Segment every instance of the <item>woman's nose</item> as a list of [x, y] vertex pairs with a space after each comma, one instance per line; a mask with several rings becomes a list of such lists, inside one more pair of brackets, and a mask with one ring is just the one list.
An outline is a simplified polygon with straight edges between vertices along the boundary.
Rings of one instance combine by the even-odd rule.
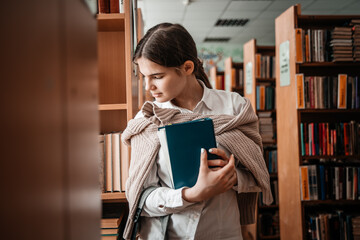
[[155, 86], [151, 83], [153, 82], [145, 78], [145, 90], [147, 91], [155, 89]]

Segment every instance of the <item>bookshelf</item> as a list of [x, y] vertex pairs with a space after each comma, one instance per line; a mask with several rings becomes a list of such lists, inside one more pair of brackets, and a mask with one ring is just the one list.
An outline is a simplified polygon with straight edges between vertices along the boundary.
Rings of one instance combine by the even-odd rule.
[[1, 29], [9, 34], [2, 41], [2, 77], [7, 80], [2, 82], [1, 91], [1, 132], [7, 136], [1, 143], [1, 166], [0, 170], [1, 186], [3, 193], [1, 199], [1, 239], [38, 239], [99, 240], [99, 220], [101, 213], [97, 174], [98, 168], [96, 139], [98, 131], [96, 45], [96, 20], [83, 1], [49, 1], [41, 2], [3, 2], [2, 8], [7, 10], [6, 16], [10, 19], [18, 19], [14, 22], [0, 21]]
[[[331, 215], [331, 219], [342, 219], [340, 212], [359, 215], [360, 200], [338, 199], [330, 196], [322, 200], [300, 200], [306, 196], [303, 187], [303, 173], [299, 171], [302, 167], [309, 168], [311, 164], [316, 166], [314, 178], [308, 183], [318, 187], [312, 192], [319, 194], [318, 199], [320, 199], [320, 195], [325, 192], [322, 181], [325, 181], [326, 187], [331, 186], [331, 189], [326, 190], [326, 194], [335, 194], [332, 188], [340, 184], [329, 175], [325, 175], [331, 180], [326, 181], [321, 173], [322, 166], [332, 172], [334, 168], [359, 167], [356, 161], [360, 159], [358, 153], [346, 155], [341, 153], [319, 154], [318, 150], [312, 156], [307, 153], [303, 154], [304, 138], [304, 124], [315, 124], [327, 123], [334, 125], [350, 121], [360, 122], [360, 109], [339, 109], [335, 108], [329, 109], [297, 109], [297, 97], [296, 74], [302, 73], [305, 77], [314, 76], [323, 76], [336, 77], [340, 74], [347, 74], [351, 76], [360, 76], [360, 64], [355, 62], [331, 62], [327, 61], [317, 62], [311, 61], [297, 62], [297, 58], [304, 48], [298, 46], [296, 38], [295, 28], [308, 29], [318, 29], [331, 30], [337, 26], [343, 26], [352, 19], [359, 19], [360, 16], [325, 16], [301, 15], [301, 5], [298, 4], [289, 8], [275, 20], [276, 38], [276, 56], [280, 56], [276, 63], [276, 90], [278, 163], [280, 215], [280, 234], [283, 239], [305, 239], [310, 239], [309, 232], [314, 220]], [[280, 74], [281, 69], [284, 76]], [[289, 55], [285, 54], [288, 50]]]
[[259, 118], [259, 130], [263, 140], [264, 158], [268, 167], [270, 175], [270, 180], [274, 201], [269, 207], [262, 204], [261, 193], [259, 196], [257, 214], [256, 233], [257, 239], [279, 239], [279, 220], [278, 191], [277, 162], [276, 127], [275, 92], [275, 79], [274, 70], [275, 46], [257, 46], [256, 39], [252, 39], [243, 45], [244, 59], [245, 87], [244, 96], [249, 99], [254, 110]]
[[[133, 118], [144, 102], [145, 91], [142, 79], [138, 80], [139, 75], [133, 65], [132, 60], [132, 54], [134, 50], [134, 38], [138, 42], [142, 36], [142, 29], [143, 23], [140, 9], [134, 10], [133, 1], [129, 0], [124, 0], [124, 13], [97, 14], [97, 21], [98, 57], [99, 83], [99, 101], [98, 108], [100, 119], [100, 134], [106, 134], [116, 132], [121, 132], [126, 128], [127, 122]], [[126, 156], [122, 155], [123, 147], [122, 145], [120, 150], [121, 180], [121, 192], [106, 192], [101, 193], [102, 207], [102, 215], [103, 219], [113, 218], [118, 219], [119, 231], [121, 237], [128, 212], [128, 205], [124, 189], [124, 184], [130, 162], [130, 154]], [[134, 30], [132, 27], [135, 22], [137, 27]], [[126, 147], [128, 151], [130, 153], [130, 148]]]
[[217, 67], [215, 66], [213, 66], [210, 70], [210, 79], [209, 79], [211, 84], [214, 89], [218, 89], [223, 90], [225, 89], [225, 80], [224, 71], [218, 71]]
[[241, 95], [243, 96], [244, 94], [244, 82], [243, 63], [241, 62], [233, 62], [233, 58], [229, 57], [225, 60], [225, 68], [224, 72], [225, 82], [225, 90], [230, 91], [237, 92]]

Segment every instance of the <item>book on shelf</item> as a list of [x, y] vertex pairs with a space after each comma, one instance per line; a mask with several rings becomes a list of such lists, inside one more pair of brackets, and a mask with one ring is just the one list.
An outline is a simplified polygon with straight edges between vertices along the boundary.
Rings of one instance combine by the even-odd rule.
[[110, 1], [108, 0], [98, 0], [98, 12], [99, 14], [103, 14], [110, 13]]
[[112, 177], [113, 175], [112, 182], [113, 182], [112, 191], [116, 192], [120, 192], [121, 191], [121, 187], [120, 166], [120, 133], [118, 132], [114, 132], [116, 133], [111, 133], [111, 148], [112, 168]]
[[299, 109], [303, 109], [305, 108], [305, 104], [304, 81], [304, 74], [296, 74], [296, 78], [297, 94], [297, 108]]
[[103, 218], [102, 217], [100, 226], [101, 226], [100, 232], [101, 234], [101, 240], [117, 240], [119, 237], [119, 226], [122, 220], [122, 217], [118, 218]]
[[121, 141], [121, 132], [114, 132], [112, 133], [107, 133], [99, 136], [100, 156], [100, 166], [101, 170], [100, 177], [100, 184], [102, 187], [102, 192], [118, 192], [125, 191], [125, 184], [128, 176], [129, 160], [129, 150], [127, 146]]
[[347, 105], [347, 75], [345, 74], [339, 74], [338, 79], [338, 108], [341, 109], [346, 109]]
[[104, 136], [105, 135], [101, 134], [98, 136], [99, 148], [99, 183], [101, 191], [101, 192], [105, 192], [105, 173], [104, 175], [105, 167], [105, 161], [104, 163], [105, 155], [105, 151], [104, 146], [105, 148], [104, 141]]
[[297, 109], [302, 109], [360, 109], [360, 85], [358, 76], [348, 76], [345, 74], [339, 74], [337, 77], [333, 76], [305, 76], [302, 74], [296, 74]]
[[[126, 182], [128, 178], [129, 174], [130, 160], [130, 154], [129, 147], [122, 141], [120, 141], [120, 156], [121, 161], [120, 164], [120, 168], [121, 174], [120, 172], [121, 182], [121, 190], [124, 191], [125, 191], [126, 187]], [[122, 133], [121, 132], [120, 139], [122, 135]]]
[[[168, 165], [167, 167], [171, 177], [174, 189], [177, 189], [185, 186], [190, 187], [194, 186], [198, 178], [200, 164], [201, 148], [208, 150], [211, 148], [216, 148], [216, 143], [213, 124], [212, 120], [209, 118], [205, 118], [196, 120], [168, 125], [158, 128], [158, 134], [164, 156], [167, 160]], [[208, 159], [215, 159], [219, 158], [218, 156], [208, 153]]]
[[112, 154], [112, 148], [111, 143], [112, 145], [111, 139], [112, 141], [111, 134], [105, 134], [105, 143], [104, 141], [105, 147], [105, 160], [104, 158], [105, 164], [105, 191], [108, 192], [112, 192], [113, 190], [113, 172], [112, 167], [113, 169]]
[[360, 154], [360, 143], [359, 145], [360, 137], [360, 126], [359, 122], [353, 121], [348, 122], [331, 123], [327, 122], [308, 122], [300, 123], [300, 142], [302, 151], [301, 152], [301, 156], [310, 156], [323, 155], [328, 156], [337, 155], [352, 156]]
[[124, 13], [124, 0], [98, 0], [98, 12], [99, 14], [118, 13]]

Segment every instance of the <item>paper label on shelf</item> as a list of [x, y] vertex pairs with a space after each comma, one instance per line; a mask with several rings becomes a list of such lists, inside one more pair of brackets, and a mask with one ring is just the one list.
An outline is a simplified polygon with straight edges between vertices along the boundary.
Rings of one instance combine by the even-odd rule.
[[253, 78], [252, 74], [253, 76], [252, 67], [252, 62], [248, 62], [245, 67], [245, 76], [246, 74], [245, 84], [246, 94], [252, 94], [252, 84]]
[[230, 92], [232, 90], [231, 87], [231, 78], [230, 74], [226, 74], [225, 77], [225, 90]]
[[289, 42], [288, 40], [280, 44], [279, 52], [280, 56], [279, 62], [280, 64], [280, 86], [289, 86], [290, 84], [290, 72], [289, 53]]

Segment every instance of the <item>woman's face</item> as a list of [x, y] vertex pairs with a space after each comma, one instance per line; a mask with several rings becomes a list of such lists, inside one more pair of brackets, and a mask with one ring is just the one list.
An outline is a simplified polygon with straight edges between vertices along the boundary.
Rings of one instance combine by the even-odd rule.
[[[151, 61], [145, 58], [141, 57], [137, 61], [139, 69], [145, 80], [146, 86], [146, 90], [149, 90], [154, 98], [159, 102], [165, 102], [170, 101], [180, 96], [185, 89], [186, 83], [186, 78], [184, 74], [179, 75], [179, 71], [174, 67], [165, 67]], [[181, 66], [180, 71], [181, 73]]]

